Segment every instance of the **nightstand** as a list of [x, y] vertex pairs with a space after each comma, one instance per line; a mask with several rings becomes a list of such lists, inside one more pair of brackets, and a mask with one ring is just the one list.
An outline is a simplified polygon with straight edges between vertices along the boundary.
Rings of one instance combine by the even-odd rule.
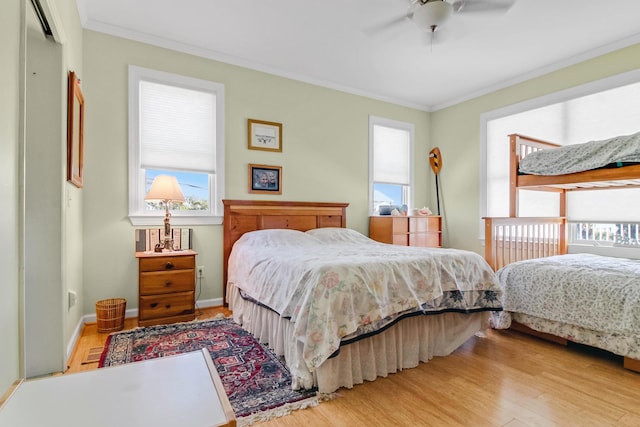
[[143, 326], [195, 320], [195, 287], [196, 269], [195, 258], [197, 253], [191, 250], [176, 251], [156, 253], [152, 252], [135, 252], [139, 262], [139, 284], [138, 325]]

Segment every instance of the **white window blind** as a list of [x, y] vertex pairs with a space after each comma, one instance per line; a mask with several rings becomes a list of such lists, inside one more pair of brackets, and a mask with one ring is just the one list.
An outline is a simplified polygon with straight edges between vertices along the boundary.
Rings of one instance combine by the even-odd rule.
[[410, 134], [407, 130], [396, 129], [378, 125], [373, 126], [374, 131], [373, 144], [374, 148], [373, 163], [373, 178], [374, 182], [390, 183], [406, 185], [410, 185]]
[[187, 201], [174, 211], [172, 225], [219, 224], [222, 220], [224, 192], [224, 109], [224, 85], [211, 81], [129, 65], [129, 219], [134, 226], [149, 226], [157, 224], [158, 210], [151, 207], [144, 199], [154, 177], [161, 173], [177, 177]]
[[[640, 83], [634, 83], [602, 91], [496, 119], [487, 122], [486, 216], [506, 216], [508, 212], [508, 152], [509, 148], [508, 133], [519, 133], [564, 145], [608, 138], [640, 131]], [[640, 222], [640, 189], [614, 189], [606, 190], [569, 192], [567, 203], [567, 216], [570, 221]], [[529, 191], [520, 191], [519, 216], [555, 216], [558, 212], [558, 197], [552, 193]]]
[[169, 167], [173, 169], [216, 174], [216, 94], [146, 81], [140, 81], [140, 166], [146, 169], [165, 169]]

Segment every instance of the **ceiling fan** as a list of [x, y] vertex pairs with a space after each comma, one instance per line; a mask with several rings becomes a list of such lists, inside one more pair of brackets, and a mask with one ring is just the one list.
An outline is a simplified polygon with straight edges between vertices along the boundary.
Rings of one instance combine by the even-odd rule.
[[411, 21], [420, 29], [431, 34], [441, 30], [454, 14], [462, 13], [466, 14], [487, 13], [503, 13], [509, 10], [516, 0], [409, 0], [410, 4], [405, 15], [398, 17], [379, 25], [372, 30], [376, 31], [383, 30], [407, 20]]

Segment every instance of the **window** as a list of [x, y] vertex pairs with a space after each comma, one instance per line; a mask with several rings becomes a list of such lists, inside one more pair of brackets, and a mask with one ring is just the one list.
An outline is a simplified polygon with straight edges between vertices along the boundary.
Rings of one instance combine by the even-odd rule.
[[[481, 216], [508, 216], [508, 133], [518, 133], [543, 139], [566, 145], [608, 138], [640, 131], [637, 118], [640, 114], [640, 72], [631, 72], [625, 74], [483, 115], [484, 128], [483, 141], [483, 192]], [[568, 192], [567, 217], [570, 223], [569, 245], [621, 246], [638, 247], [637, 232], [640, 221], [640, 189], [605, 190]], [[519, 200], [519, 216], [557, 216], [559, 207], [557, 195], [552, 193], [521, 190]]]
[[640, 223], [595, 223], [577, 222], [570, 224], [570, 231], [569, 242], [576, 244], [585, 244], [603, 246], [628, 247], [640, 248]]
[[217, 83], [138, 67], [130, 66], [129, 71], [129, 217], [134, 226], [157, 225], [156, 218], [163, 215], [164, 207], [157, 203], [145, 202], [144, 197], [156, 176], [161, 174], [176, 176], [186, 200], [184, 204], [172, 205], [172, 225], [221, 224], [224, 168], [224, 86]]
[[406, 123], [370, 116], [369, 121], [370, 175], [370, 214], [378, 214], [380, 205], [390, 205], [411, 207], [413, 192], [413, 172], [412, 168], [414, 129], [412, 124]]

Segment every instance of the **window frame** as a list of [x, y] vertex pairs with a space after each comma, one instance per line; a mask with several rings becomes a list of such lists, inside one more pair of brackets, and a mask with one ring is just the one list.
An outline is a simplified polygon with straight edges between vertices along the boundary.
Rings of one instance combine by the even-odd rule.
[[[478, 236], [479, 240], [484, 244], [484, 222], [482, 218], [487, 217], [488, 180], [487, 159], [488, 141], [487, 128], [489, 121], [558, 103], [569, 101], [573, 99], [613, 89], [627, 85], [640, 83], [640, 70], [634, 70], [584, 84], [518, 103], [480, 114], [480, 170], [481, 174], [480, 209]], [[586, 245], [568, 241], [569, 251], [576, 246], [584, 247]], [[505, 134], [505, 142], [507, 137]]]
[[376, 116], [370, 115], [369, 120], [369, 186], [368, 205], [369, 215], [375, 215], [376, 213], [373, 208], [374, 196], [374, 126], [381, 126], [406, 131], [409, 133], [409, 157], [408, 161], [409, 167], [409, 183], [403, 191], [403, 197], [406, 197], [406, 204], [409, 212], [413, 207], [415, 183], [413, 159], [415, 158], [414, 152], [415, 130], [414, 124]]
[[[129, 220], [133, 226], [153, 226], [158, 225], [158, 219], [164, 217], [164, 211], [146, 211], [144, 198], [146, 194], [145, 177], [145, 169], [141, 168], [140, 162], [139, 119], [139, 81], [146, 81], [175, 86], [193, 90], [214, 93], [216, 97], [216, 165], [215, 174], [208, 174], [210, 203], [208, 211], [176, 210], [171, 210], [171, 224], [180, 226], [191, 225], [221, 224], [223, 216], [224, 180], [224, 144], [224, 85], [216, 82], [130, 65], [128, 77], [129, 119], [129, 202]], [[168, 164], [166, 169], [171, 169]]]

